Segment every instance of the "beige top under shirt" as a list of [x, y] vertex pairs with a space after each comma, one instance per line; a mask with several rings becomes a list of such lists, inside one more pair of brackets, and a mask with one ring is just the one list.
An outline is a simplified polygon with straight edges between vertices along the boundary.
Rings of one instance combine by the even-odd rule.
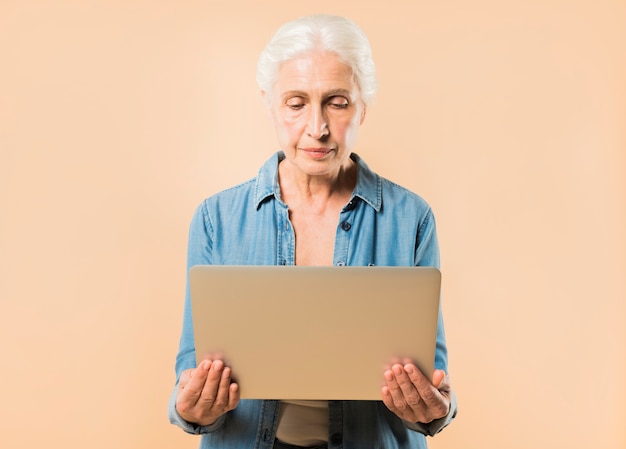
[[312, 446], [328, 442], [328, 401], [281, 401], [279, 416], [279, 421], [276, 436], [280, 441], [288, 444], [300, 446]]

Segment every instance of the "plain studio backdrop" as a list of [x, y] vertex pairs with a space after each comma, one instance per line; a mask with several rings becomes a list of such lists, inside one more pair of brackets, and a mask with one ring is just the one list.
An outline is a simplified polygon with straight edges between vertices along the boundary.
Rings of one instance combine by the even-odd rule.
[[[364, 28], [372, 43], [380, 84], [377, 100], [369, 109], [356, 149], [375, 170], [422, 195], [436, 211], [442, 256], [443, 302], [449, 344], [451, 377], [461, 405], [457, 422], [430, 442], [432, 449], [626, 448], [625, 333], [626, 213], [626, 5], [623, 0], [405, 1], [232, 1], [4, 0], [0, 5], [0, 320], [2, 404], [0, 408], [0, 446], [6, 448], [195, 448], [199, 440], [169, 425], [166, 414], [182, 317], [187, 230], [193, 210], [204, 197], [251, 177], [278, 145], [255, 83], [256, 57], [280, 23], [306, 14], [324, 12], [349, 16]], [[380, 319], [391, 319], [402, 310], [385, 310]]]

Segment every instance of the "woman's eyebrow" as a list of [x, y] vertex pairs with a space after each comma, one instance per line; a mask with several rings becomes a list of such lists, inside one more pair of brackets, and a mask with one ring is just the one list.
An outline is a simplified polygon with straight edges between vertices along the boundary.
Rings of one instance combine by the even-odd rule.
[[281, 94], [281, 98], [286, 99], [294, 97], [308, 97], [308, 95], [306, 92], [297, 90], [293, 90], [289, 91], [286, 91]]
[[350, 98], [352, 97], [352, 92], [346, 89], [340, 88], [338, 89], [333, 89], [324, 93], [325, 98], [326, 97], [339, 96], [344, 96]]
[[[336, 89], [332, 89], [328, 91], [323, 92], [322, 96], [326, 98], [339, 95], [344, 96], [351, 98], [353, 93], [349, 90], [344, 88], [338, 88]], [[307, 92], [299, 90], [291, 90], [282, 93], [280, 98], [301, 97], [307, 98], [310, 96]]]

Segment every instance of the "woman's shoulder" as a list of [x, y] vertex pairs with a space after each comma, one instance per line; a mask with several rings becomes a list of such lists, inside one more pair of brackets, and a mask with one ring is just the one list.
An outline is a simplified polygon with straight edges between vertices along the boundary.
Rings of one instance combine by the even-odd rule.
[[207, 212], [221, 210], [225, 210], [237, 208], [241, 208], [243, 204], [249, 203], [253, 201], [256, 182], [256, 178], [252, 178], [212, 194], [203, 199], [199, 207], [204, 208]]
[[411, 208], [415, 208], [417, 212], [428, 212], [431, 208], [424, 198], [408, 188], [383, 176], [372, 170], [362, 158], [353, 153], [352, 157], [358, 166], [359, 172], [357, 184], [357, 194], [367, 201], [377, 210], [390, 205], [394, 206], [399, 205], [404, 209]]
[[398, 204], [405, 208], [413, 207], [417, 209], [426, 211], [430, 210], [430, 206], [423, 197], [406, 187], [383, 176], [371, 169], [361, 157], [353, 153], [353, 158], [357, 163], [359, 170], [358, 186], [357, 189], [359, 194], [368, 200], [372, 205], [383, 208], [385, 203], [389, 206]]
[[383, 187], [382, 191], [383, 199], [387, 198], [389, 200], [393, 199], [411, 203], [419, 207], [430, 208], [428, 202], [420, 195], [406, 187], [387, 178], [380, 176], [381, 183]]
[[253, 201], [257, 203], [273, 192], [273, 184], [280, 154], [277, 152], [270, 157], [260, 168], [257, 175], [247, 180], [224, 189], [205, 198], [203, 203], [208, 204], [233, 203], [238, 203], [242, 201]]
[[248, 194], [251, 190], [252, 192], [257, 178], [255, 177], [223, 189], [219, 191], [208, 196], [204, 201], [215, 201], [224, 199], [228, 199], [244, 194], [242, 195]]

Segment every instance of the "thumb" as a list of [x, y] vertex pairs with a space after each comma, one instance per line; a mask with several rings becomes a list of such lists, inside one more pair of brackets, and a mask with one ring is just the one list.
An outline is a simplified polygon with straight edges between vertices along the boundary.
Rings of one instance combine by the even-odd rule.
[[445, 371], [438, 369], [433, 371], [432, 384], [435, 388], [439, 388], [444, 379], [446, 375]]

